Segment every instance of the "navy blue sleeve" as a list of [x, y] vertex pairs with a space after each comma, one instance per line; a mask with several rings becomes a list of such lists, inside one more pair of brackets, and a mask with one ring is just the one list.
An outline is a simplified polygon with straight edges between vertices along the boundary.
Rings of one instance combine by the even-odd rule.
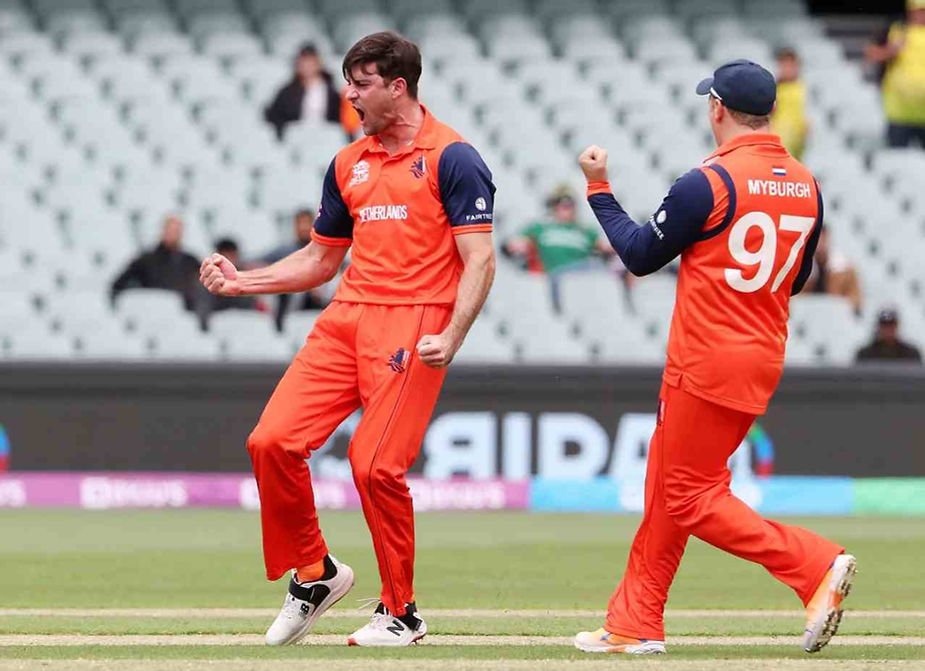
[[442, 152], [438, 166], [438, 176], [441, 199], [451, 225], [456, 228], [478, 225], [482, 227], [491, 226], [493, 219], [493, 202], [496, 189], [492, 182], [492, 174], [474, 147], [464, 142], [457, 142], [447, 146]]
[[644, 226], [638, 226], [627, 214], [611, 193], [600, 193], [589, 196], [589, 202], [608, 239], [628, 270], [635, 275], [642, 276], [655, 272], [666, 265], [683, 252], [687, 247], [701, 239], [704, 227], [713, 209], [714, 202], [712, 190], [706, 176], [699, 170], [694, 169], [680, 177], [673, 185], [661, 205]]
[[815, 253], [824, 224], [824, 215], [823, 198], [817, 181], [816, 183], [818, 207], [818, 211], [816, 223], [806, 243], [800, 268], [791, 289], [791, 296], [799, 294], [802, 290], [812, 271]]
[[324, 179], [322, 191], [322, 199], [318, 214], [314, 224], [314, 232], [321, 237], [321, 243], [332, 241], [336, 244], [348, 245], [351, 243], [354, 223], [347, 206], [343, 199], [336, 179], [335, 166], [336, 157], [330, 165]]

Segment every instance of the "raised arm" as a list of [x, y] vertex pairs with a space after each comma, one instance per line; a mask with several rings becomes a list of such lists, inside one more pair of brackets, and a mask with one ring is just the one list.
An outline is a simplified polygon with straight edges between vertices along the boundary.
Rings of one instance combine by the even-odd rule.
[[607, 152], [593, 145], [583, 152], [578, 160], [588, 180], [588, 197], [589, 203], [613, 248], [631, 273], [640, 277], [655, 272], [669, 263], [691, 245], [701, 239], [714, 204], [712, 190], [706, 177], [700, 170], [691, 170], [676, 181], [658, 209], [644, 225], [637, 224], [624, 210], [612, 194], [607, 173]]
[[335, 159], [330, 165], [324, 180], [322, 195], [322, 204], [312, 232], [312, 242], [307, 246], [264, 268], [239, 272], [224, 256], [215, 253], [204, 261], [201, 267], [200, 279], [210, 292], [221, 295], [243, 295], [303, 292], [314, 288], [332, 279], [340, 267], [348, 249], [352, 242], [353, 220], [340, 192], [335, 173]]
[[267, 267], [239, 272], [228, 259], [216, 253], [203, 261], [200, 273], [200, 281], [212, 294], [232, 296], [305, 292], [327, 282], [335, 276], [346, 254], [347, 247], [328, 246], [316, 242], [312, 243]]

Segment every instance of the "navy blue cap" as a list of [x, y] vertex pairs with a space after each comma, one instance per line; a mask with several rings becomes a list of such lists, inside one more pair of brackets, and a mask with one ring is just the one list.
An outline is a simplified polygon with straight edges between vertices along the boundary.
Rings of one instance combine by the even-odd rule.
[[711, 94], [722, 102], [727, 108], [758, 116], [771, 114], [776, 98], [776, 82], [774, 77], [768, 70], [751, 61], [740, 59], [723, 65], [715, 70], [713, 77], [702, 80], [697, 86], [696, 91], [698, 95]]

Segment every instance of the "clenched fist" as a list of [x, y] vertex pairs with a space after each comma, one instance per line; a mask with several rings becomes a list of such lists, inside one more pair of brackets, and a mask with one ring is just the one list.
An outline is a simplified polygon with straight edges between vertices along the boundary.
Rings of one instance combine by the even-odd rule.
[[596, 145], [591, 145], [580, 154], [578, 161], [581, 168], [588, 182], [604, 182], [608, 181], [607, 167], [607, 151]]
[[441, 368], [449, 365], [462, 344], [446, 333], [439, 334], [422, 336], [416, 347], [420, 360], [426, 365], [433, 368]]
[[220, 254], [214, 253], [203, 261], [200, 271], [200, 281], [210, 293], [223, 296], [235, 296], [241, 294], [241, 288], [238, 282], [238, 272], [234, 265], [227, 258]]

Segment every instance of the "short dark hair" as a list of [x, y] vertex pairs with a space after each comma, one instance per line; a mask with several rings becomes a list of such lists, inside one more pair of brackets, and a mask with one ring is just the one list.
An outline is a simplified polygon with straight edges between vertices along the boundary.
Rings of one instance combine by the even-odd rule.
[[308, 217], [314, 219], [315, 215], [314, 211], [310, 208], [305, 208], [298, 209], [295, 213], [294, 218], [296, 220], [303, 217]]
[[227, 237], [216, 240], [215, 246], [217, 253], [223, 253], [230, 252], [235, 253], [239, 252], [239, 247], [237, 243], [234, 239]]
[[418, 84], [422, 70], [420, 49], [413, 42], [392, 31], [386, 31], [371, 34], [364, 37], [352, 46], [343, 59], [342, 71], [345, 79], [350, 80], [352, 70], [357, 66], [363, 66], [367, 64], [375, 64], [379, 75], [388, 82], [401, 78], [405, 80], [410, 97], [417, 100]]
[[297, 57], [304, 57], [313, 56], [317, 57], [319, 54], [318, 50], [316, 46], [313, 42], [306, 42], [301, 45], [297, 54]]
[[787, 46], [783, 46], [776, 49], [774, 53], [775, 60], [779, 61], [784, 60], [799, 60], [799, 56], [794, 48]]

